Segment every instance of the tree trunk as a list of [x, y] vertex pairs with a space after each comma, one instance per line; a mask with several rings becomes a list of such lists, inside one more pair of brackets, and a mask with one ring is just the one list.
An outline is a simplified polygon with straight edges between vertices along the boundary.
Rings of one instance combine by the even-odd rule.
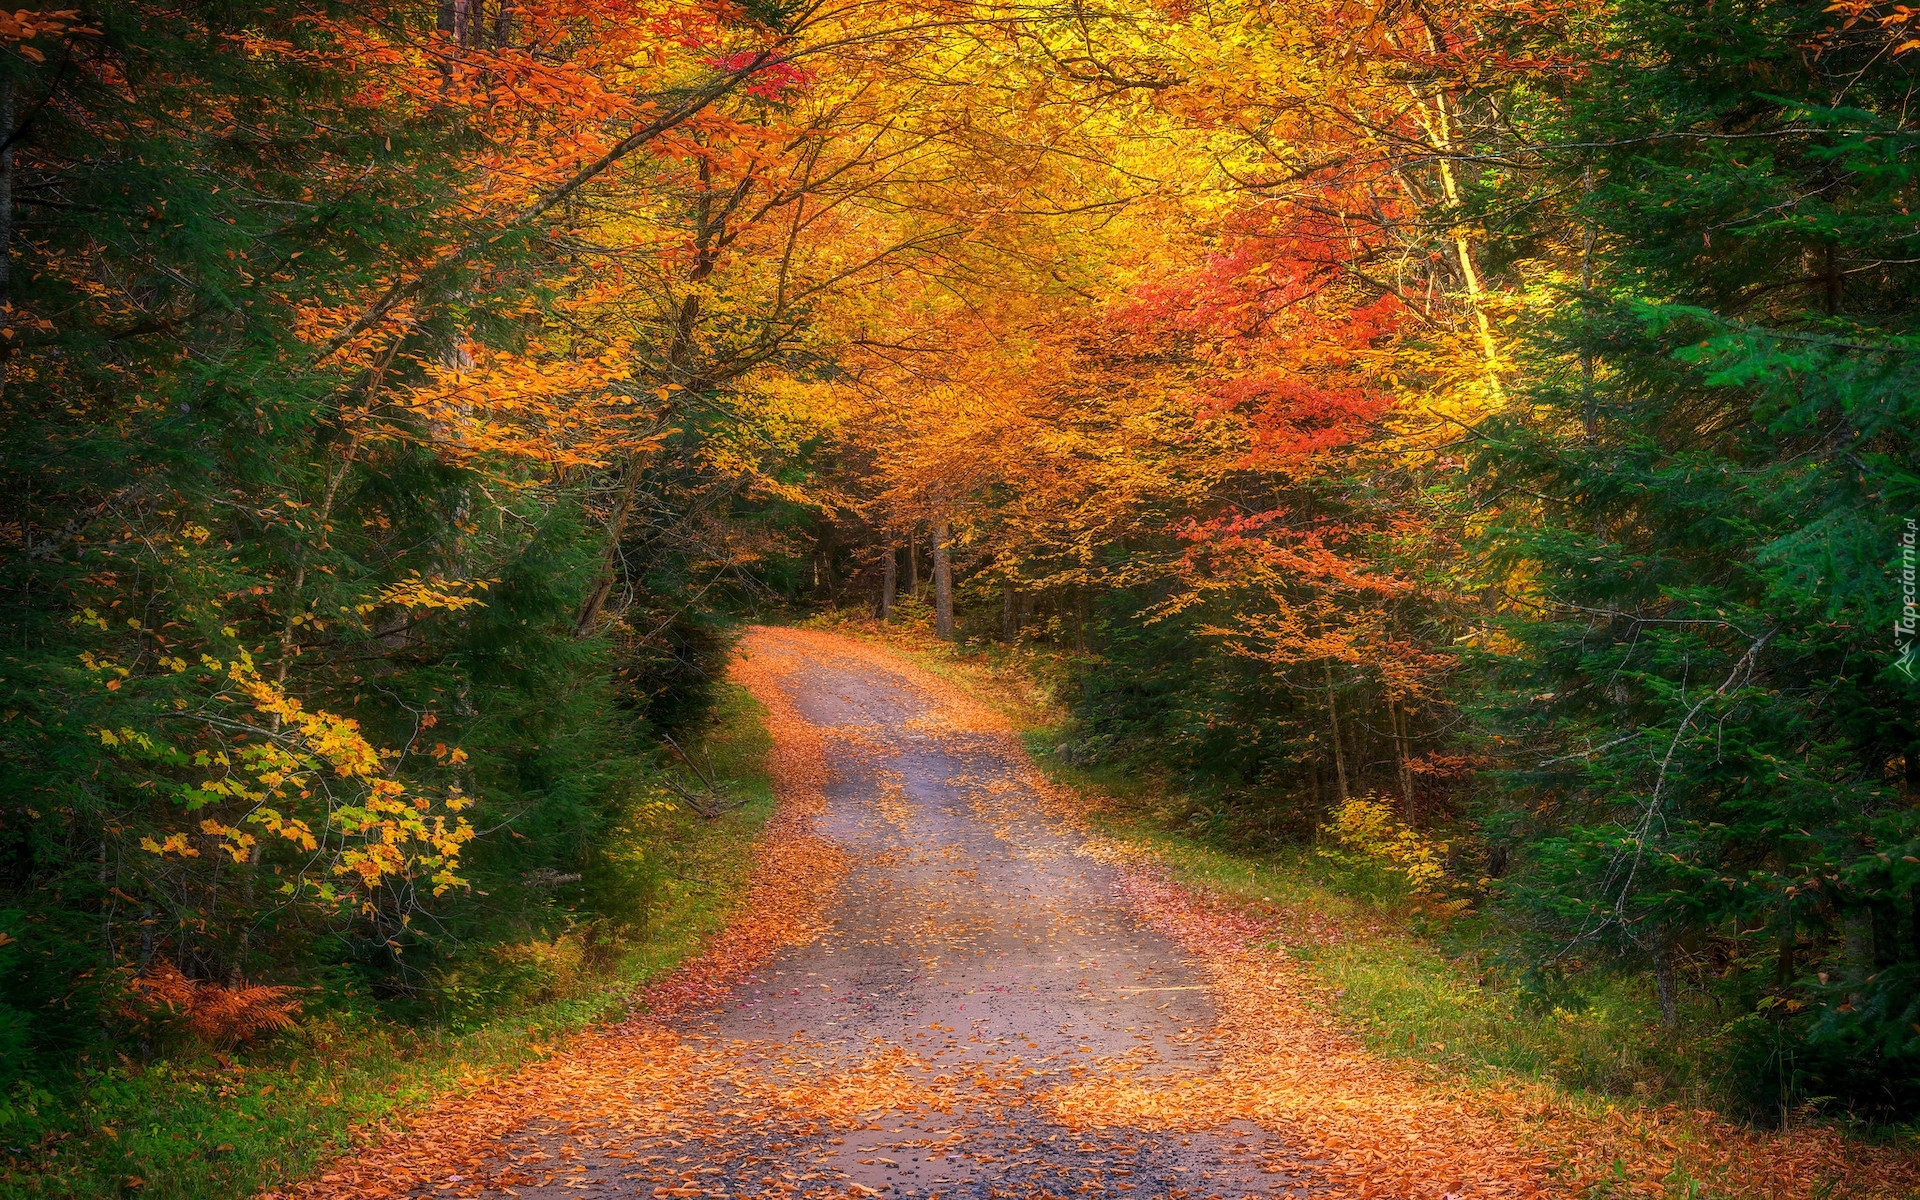
[[830, 521], [823, 521], [819, 528], [816, 550], [820, 564], [818, 572], [824, 585], [829, 605], [838, 608], [838, 583], [835, 565], [835, 547], [834, 528]]
[[[308, 551], [304, 544], [297, 553], [295, 574], [289, 588], [288, 606], [281, 631], [275, 677], [276, 684], [284, 685], [288, 677], [291, 659], [295, 654], [296, 623], [304, 609], [304, 584], [307, 572]], [[315, 516], [315, 524], [319, 534], [314, 550], [323, 554], [328, 548], [330, 523], [341, 485], [353, 465], [361, 437], [355, 432], [344, 449], [339, 465], [331, 475]], [[376, 370], [369, 392], [370, 401], [377, 396], [380, 382], [394, 355], [391, 350]], [[270, 727], [278, 733], [282, 717], [275, 712]], [[395, 338], [395, 349], [402, 339]]]
[[1003, 641], [1011, 645], [1015, 640], [1018, 629], [1016, 609], [1016, 590], [1012, 581], [1010, 578], [1003, 580]]
[[638, 455], [629, 455], [624, 471], [621, 494], [609, 519], [598, 572], [574, 619], [574, 637], [585, 638], [593, 633], [600, 614], [619, 579], [619, 550], [625, 527], [632, 511], [641, 477], [641, 468]]
[[[14, 151], [13, 147], [15, 110], [13, 80], [0, 81], [0, 137], [5, 139], [0, 145], [0, 335], [8, 329], [8, 311], [4, 306], [11, 300], [11, 275], [10, 266]], [[11, 345], [0, 338], [0, 397], [5, 396], [6, 362]]]
[[1659, 940], [1655, 950], [1654, 974], [1662, 1029], [1671, 1031], [1678, 1026], [1677, 1004], [1677, 988], [1674, 970], [1672, 941], [1666, 930], [1661, 930], [1658, 935]]
[[1872, 911], [1865, 905], [1856, 903], [1848, 906], [1843, 912], [1843, 975], [1847, 988], [1847, 1002], [1857, 1006], [1865, 1000], [1864, 988], [1867, 978], [1872, 973], [1874, 960], [1874, 934]]
[[[1876, 900], [1871, 908], [1874, 949], [1873, 959], [1876, 970], [1894, 965], [1899, 959], [1899, 913], [1893, 899]], [[1891, 895], [1890, 886], [1886, 894]]]
[[896, 599], [897, 577], [897, 549], [890, 538], [885, 545], [884, 557], [882, 565], [882, 578], [878, 611], [879, 618], [883, 621], [890, 620], [893, 607]]
[[952, 581], [948, 544], [949, 538], [949, 523], [943, 515], [934, 521], [932, 528], [932, 553], [935, 594], [936, 632], [940, 639], [952, 641], [954, 636]]
[[1410, 767], [1407, 753], [1406, 710], [1402, 704], [1390, 698], [1388, 702], [1390, 724], [1395, 745], [1397, 772], [1402, 793], [1404, 809], [1404, 822], [1410, 826], [1415, 824], [1416, 818], [1413, 774]]
[[[1592, 318], [1593, 254], [1597, 241], [1597, 230], [1589, 221], [1583, 226], [1582, 241], [1580, 293], [1583, 310], [1583, 326], [1581, 336], [1580, 365], [1583, 383], [1583, 439], [1589, 447], [1596, 442], [1598, 426], [1597, 398], [1594, 389], [1594, 322]], [[1582, 190], [1589, 195], [1594, 191], [1593, 170], [1590, 164], [1583, 169]], [[1596, 534], [1604, 538], [1604, 531], [1596, 527]]]
[[119, 959], [113, 936], [113, 891], [109, 888], [108, 849], [107, 837], [101, 836], [97, 850], [97, 878], [101, 894], [101, 932], [105, 965], [109, 971], [117, 967]]
[[1910, 888], [1910, 938], [1909, 949], [1910, 961], [1920, 962], [1920, 883]]
[[[452, 37], [456, 28], [456, 14], [454, 0], [440, 0], [436, 7], [436, 31]], [[441, 76], [441, 87], [443, 102], [447, 92], [451, 87], [454, 75], [454, 64], [451, 54], [438, 62], [438, 69]]]
[[908, 596], [917, 598], [919, 593], [920, 579], [918, 571], [918, 550], [917, 535], [910, 533], [907, 541], [908, 561]]
[[1840, 314], [1843, 291], [1843, 276], [1838, 265], [1837, 246], [1829, 242], [1824, 249], [1824, 272], [1826, 313], [1830, 316], [1836, 316]]
[[1344, 804], [1350, 797], [1349, 782], [1344, 756], [1331, 662], [1327, 662], [1325, 666], [1327, 699], [1331, 734], [1331, 742], [1335, 769], [1336, 801]]

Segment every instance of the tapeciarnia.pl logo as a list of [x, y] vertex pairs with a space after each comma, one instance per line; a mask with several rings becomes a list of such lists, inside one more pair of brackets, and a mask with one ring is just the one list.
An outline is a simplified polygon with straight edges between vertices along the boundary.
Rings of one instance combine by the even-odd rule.
[[1915, 639], [1920, 626], [1920, 604], [1917, 600], [1916, 577], [1916, 540], [1920, 533], [1920, 522], [1910, 516], [1905, 521], [1900, 547], [1901, 610], [1893, 626], [1897, 653], [1895, 666], [1911, 680], [1920, 672], [1920, 640]]

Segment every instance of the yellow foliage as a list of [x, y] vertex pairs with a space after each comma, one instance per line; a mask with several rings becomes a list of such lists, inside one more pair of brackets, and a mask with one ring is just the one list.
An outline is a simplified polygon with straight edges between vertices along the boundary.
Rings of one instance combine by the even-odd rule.
[[398, 606], [409, 610], [432, 609], [455, 611], [484, 605], [484, 601], [471, 593], [476, 590], [486, 590], [494, 580], [448, 580], [438, 577], [424, 578], [415, 570], [408, 578], [381, 590], [368, 602], [356, 607], [363, 616], [382, 606]]
[[[177, 761], [218, 771], [179, 791], [189, 811], [219, 804], [230, 813], [226, 819], [204, 815], [196, 828], [239, 864], [257, 856], [258, 840], [248, 825], [292, 843], [303, 852], [321, 854], [324, 868], [305, 880], [314, 897], [329, 902], [391, 883], [426, 877], [436, 896], [465, 882], [457, 873], [460, 852], [476, 833], [461, 811], [471, 802], [454, 787], [441, 799], [413, 792], [383, 769], [384, 755], [364, 738], [356, 721], [321, 710], [308, 710], [276, 682], [261, 678], [244, 652], [228, 665], [207, 657], [202, 664], [226, 675], [219, 699], [250, 707], [248, 736], [229, 752], [200, 752]], [[174, 830], [161, 839], [142, 837], [142, 848], [155, 855], [199, 856], [192, 833]], [[96, 730], [104, 746], [159, 753], [152, 742], [133, 730]], [[290, 882], [282, 891], [298, 891]]]
[[1437, 894], [1446, 877], [1444, 862], [1447, 844], [1431, 842], [1418, 831], [1398, 821], [1388, 803], [1372, 795], [1349, 799], [1336, 807], [1325, 829], [1343, 848], [1406, 879], [1417, 890], [1428, 895]]

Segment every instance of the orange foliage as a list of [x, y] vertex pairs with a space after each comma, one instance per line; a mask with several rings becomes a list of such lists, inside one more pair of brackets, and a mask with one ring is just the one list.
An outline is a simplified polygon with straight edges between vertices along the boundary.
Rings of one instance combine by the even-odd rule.
[[301, 989], [284, 986], [245, 984], [229, 987], [211, 981], [190, 979], [171, 961], [158, 958], [144, 973], [130, 980], [127, 1016], [150, 1026], [181, 1025], [195, 1037], [212, 1045], [228, 1047], [252, 1041], [263, 1035], [293, 1029], [301, 1007], [296, 995]]

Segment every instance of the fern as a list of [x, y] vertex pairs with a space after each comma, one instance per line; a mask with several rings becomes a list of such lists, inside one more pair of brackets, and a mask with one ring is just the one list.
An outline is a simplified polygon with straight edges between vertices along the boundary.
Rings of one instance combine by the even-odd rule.
[[292, 1030], [300, 1010], [299, 989], [288, 986], [245, 984], [231, 988], [211, 981], [190, 979], [172, 961], [160, 960], [132, 981], [128, 1015], [144, 1023], [181, 1026], [196, 1039], [224, 1048], [250, 1042], [263, 1034]]

